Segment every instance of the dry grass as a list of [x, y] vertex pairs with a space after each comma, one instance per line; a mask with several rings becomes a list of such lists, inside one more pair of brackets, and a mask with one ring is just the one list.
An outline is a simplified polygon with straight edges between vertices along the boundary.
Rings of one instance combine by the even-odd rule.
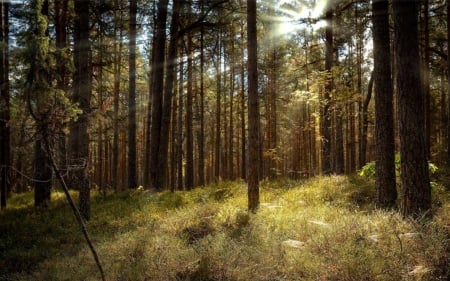
[[[246, 188], [243, 183], [230, 182], [188, 192], [162, 193], [139, 191], [95, 197], [93, 208], [94, 219], [88, 225], [97, 246], [108, 280], [188, 280], [195, 281], [280, 280], [448, 280], [450, 210], [449, 192], [438, 186], [434, 187], [435, 215], [432, 221], [420, 222], [403, 220], [397, 213], [376, 210], [373, 205], [374, 192], [372, 184], [360, 178], [333, 176], [312, 179], [302, 183], [285, 180], [261, 183], [261, 207], [256, 215], [246, 213]], [[26, 203], [26, 194], [15, 198], [22, 206], [0, 214], [0, 280], [99, 280], [95, 265], [67, 208], [62, 201], [55, 201], [48, 212], [35, 212]], [[19, 237], [27, 233], [27, 228], [31, 237]], [[27, 239], [35, 239], [33, 247]], [[47, 228], [40, 224], [41, 220], [46, 222]]]

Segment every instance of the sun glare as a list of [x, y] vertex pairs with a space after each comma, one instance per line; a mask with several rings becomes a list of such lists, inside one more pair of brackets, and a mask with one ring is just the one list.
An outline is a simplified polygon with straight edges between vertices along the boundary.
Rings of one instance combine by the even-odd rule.
[[273, 21], [277, 23], [274, 36], [276, 37], [290, 35], [298, 31], [306, 28], [316, 30], [322, 28], [326, 25], [325, 21], [320, 19], [329, 0], [284, 0], [277, 3], [273, 7], [278, 16], [274, 17]]

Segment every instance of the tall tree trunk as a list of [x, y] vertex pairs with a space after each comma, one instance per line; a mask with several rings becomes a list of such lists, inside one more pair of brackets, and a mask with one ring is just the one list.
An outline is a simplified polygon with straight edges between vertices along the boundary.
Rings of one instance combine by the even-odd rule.
[[362, 104], [361, 115], [362, 113], [362, 119], [361, 132], [360, 143], [361, 141], [360, 147], [359, 168], [361, 168], [365, 165], [367, 161], [366, 158], [367, 153], [368, 131], [369, 119], [368, 112], [369, 104], [371, 100], [372, 96], [374, 79], [374, 75], [373, 72], [372, 72], [368, 85], [367, 93]]
[[430, 159], [431, 153], [431, 128], [432, 124], [431, 115], [430, 108], [431, 110], [431, 104], [430, 81], [430, 46], [429, 13], [429, 0], [423, 0], [423, 41], [423, 65], [422, 69], [423, 73], [423, 85], [424, 107], [426, 136], [426, 144], [427, 158]]
[[[49, 50], [47, 46], [43, 43], [48, 37], [48, 20], [44, 26], [34, 29], [34, 34], [37, 39], [33, 44], [37, 46], [32, 51], [33, 60], [31, 69], [33, 78], [30, 84], [36, 97], [28, 97], [36, 100], [36, 112], [30, 108], [32, 116], [35, 118], [37, 125], [37, 130], [35, 142], [34, 165], [34, 203], [36, 207], [46, 207], [51, 198], [52, 172], [47, 152], [45, 148], [44, 139], [49, 138], [51, 133], [50, 129], [48, 105], [44, 102], [47, 95], [50, 95], [49, 90], [50, 81], [49, 72], [44, 72], [45, 62], [47, 58]], [[49, 4], [48, 0], [35, 2], [35, 13], [33, 20], [38, 21], [40, 17], [44, 17], [47, 21], [49, 13]]]
[[89, 139], [88, 128], [90, 108], [91, 82], [90, 59], [89, 24], [90, 20], [89, 4], [89, 0], [76, 0], [74, 5], [75, 9], [74, 55], [74, 62], [75, 70], [73, 80], [73, 102], [78, 104], [82, 112], [75, 121], [71, 124], [70, 137], [69, 141], [71, 157], [78, 169], [74, 172], [74, 177], [72, 181], [74, 188], [78, 188], [79, 192], [79, 208], [80, 212], [85, 219], [89, 221], [90, 215], [90, 190], [89, 167]]
[[215, 172], [214, 176], [215, 182], [219, 181], [221, 177], [221, 173], [222, 169], [221, 164], [221, 122], [221, 94], [222, 96], [221, 90], [222, 84], [221, 80], [222, 74], [221, 75], [222, 65], [222, 46], [221, 31], [219, 31], [218, 42], [217, 41], [218, 47], [218, 55], [216, 69], [216, 83], [217, 87], [216, 94], [216, 108], [215, 143]]
[[[176, 147], [177, 157], [176, 161], [177, 171], [177, 186], [178, 190], [182, 190], [184, 186], [183, 181], [183, 106], [183, 82], [184, 68], [183, 59], [180, 59], [180, 64], [178, 84], [178, 109], [177, 132], [177, 136]], [[180, 52], [180, 58], [184, 54]]]
[[[205, 186], [205, 149], [204, 145], [205, 141], [205, 127], [204, 125], [205, 119], [204, 115], [205, 111], [205, 101], [204, 70], [204, 60], [205, 62], [204, 53], [204, 40], [205, 30], [203, 24], [200, 31], [200, 121], [199, 119], [200, 125], [200, 129], [198, 141], [198, 145], [199, 149], [198, 154], [199, 159], [198, 166], [198, 176], [199, 180], [198, 184], [201, 186]], [[203, 17], [205, 13], [205, 1], [201, 0], [201, 13]]]
[[169, 137], [169, 133], [171, 125], [172, 98], [173, 94], [174, 82], [176, 74], [176, 59], [178, 48], [178, 43], [179, 37], [178, 32], [180, 0], [174, 0], [173, 4], [170, 31], [170, 40], [168, 50], [166, 68], [166, 80], [164, 90], [161, 130], [159, 156], [158, 162], [159, 166], [159, 173], [155, 181], [156, 185], [166, 189], [167, 186], [168, 157]]
[[187, 71], [188, 73], [186, 105], [186, 159], [185, 182], [185, 186], [187, 190], [191, 190], [194, 186], [194, 166], [193, 153], [194, 155], [193, 146], [193, 100], [194, 96], [193, 81], [193, 73], [194, 69], [192, 55], [193, 57], [193, 41], [192, 34], [189, 32], [187, 40]]
[[325, 69], [328, 75], [326, 84], [322, 103], [321, 114], [321, 158], [322, 160], [321, 165], [322, 173], [326, 175], [331, 174], [332, 170], [331, 159], [331, 143], [332, 139], [331, 128], [331, 114], [330, 110], [331, 102], [332, 82], [331, 75], [333, 55], [333, 13], [331, 8], [328, 8], [326, 15], [327, 27], [326, 25], [325, 32], [326, 49], [325, 60]]
[[258, 93], [258, 76], [257, 53], [257, 34], [256, 21], [257, 17], [256, 0], [247, 0], [247, 39], [248, 61], [248, 143], [249, 147], [248, 152], [249, 157], [248, 160], [248, 210], [255, 213], [259, 207], [259, 188], [260, 146], [260, 123]]
[[393, 0], [393, 6], [394, 30], [395, 34], [394, 41], [396, 53], [396, 63], [397, 77], [399, 128], [400, 142], [401, 164], [402, 197], [401, 210], [404, 217], [412, 216], [416, 218], [428, 213], [431, 207], [431, 191], [426, 150], [424, 110], [423, 102], [422, 79], [420, 71], [420, 63], [418, 33], [418, 7], [419, 1], [413, 1]]
[[375, 127], [376, 149], [376, 173], [377, 203], [380, 207], [387, 208], [391, 208], [395, 206], [397, 196], [395, 176], [395, 159], [394, 152], [395, 148], [394, 139], [393, 102], [393, 93], [391, 73], [389, 23], [389, 5], [388, 0], [377, 0], [372, 2], [373, 16], [372, 14], [373, 28], [374, 62], [374, 73], [373, 73], [375, 88]]
[[132, 189], [138, 187], [137, 176], [137, 163], [136, 140], [136, 130], [137, 126], [136, 121], [136, 27], [137, 5], [137, 0], [131, 0], [130, 3], [129, 36], [129, 85], [128, 118], [128, 184], [128, 188]]
[[[446, 165], [450, 168], [450, 58], [450, 48], [447, 48], [447, 64], [448, 86], [447, 84], [448, 92], [448, 99], [447, 97], [448, 106], [447, 111], [448, 109], [447, 118], [447, 128], [446, 126], [447, 133], [446, 137], [447, 143], [447, 145]], [[450, 42], [450, 0], [446, 0], [447, 20], [447, 41]]]
[[[122, 42], [120, 38], [122, 38], [122, 30], [117, 22], [117, 21], [121, 21], [122, 14], [119, 12], [120, 6], [119, 1], [115, 0], [116, 11], [115, 18], [115, 28], [114, 32], [115, 36], [118, 40], [115, 40], [114, 45], [114, 73], [113, 100], [114, 98], [113, 107], [113, 136], [112, 159], [112, 166], [111, 171], [112, 177], [112, 184], [115, 189], [117, 189], [119, 185], [119, 142], [119, 106], [121, 78], [122, 47]], [[120, 33], [117, 32], [120, 27]]]
[[[241, 78], [240, 91], [240, 117], [241, 125], [240, 123], [241, 131], [241, 178], [245, 180], [247, 177], [247, 153], [246, 130], [246, 121], [245, 114], [246, 109], [245, 86], [245, 66], [244, 62], [241, 62], [241, 67], [240, 74]], [[240, 27], [240, 32], [241, 38], [244, 38], [244, 24], [242, 23]], [[244, 52], [245, 46], [242, 46], [242, 57], [244, 56]]]
[[[70, 62], [67, 56], [67, 23], [68, 1], [60, 0], [56, 0], [54, 4], [55, 14], [55, 29], [56, 37], [57, 59], [57, 70], [58, 74], [57, 81], [57, 88], [65, 94], [68, 92], [69, 74], [68, 68], [67, 66]], [[67, 157], [66, 134], [62, 131], [58, 136], [58, 150], [57, 160], [61, 169], [66, 169], [67, 165], [66, 161]]]
[[157, 186], [155, 180], [160, 172], [158, 169], [159, 167], [158, 160], [160, 145], [161, 127], [163, 100], [164, 70], [165, 59], [166, 27], [167, 14], [168, 0], [159, 0], [158, 2], [156, 24], [152, 51], [151, 74], [151, 89], [150, 93], [151, 97], [151, 118], [150, 141], [150, 148], [146, 153], [150, 153], [149, 158], [149, 171], [144, 171], [150, 175], [149, 182], [150, 186], [159, 190], [163, 187]]
[[1, 44], [0, 49], [0, 208], [2, 209], [6, 208], [7, 200], [7, 194], [9, 182], [10, 167], [11, 163], [10, 154], [11, 156], [10, 147], [10, 128], [9, 124], [10, 120], [10, 105], [9, 82], [9, 57], [8, 53], [9, 47], [9, 19], [8, 15], [9, 11], [9, 2], [5, 1], [0, 4], [0, 40]]

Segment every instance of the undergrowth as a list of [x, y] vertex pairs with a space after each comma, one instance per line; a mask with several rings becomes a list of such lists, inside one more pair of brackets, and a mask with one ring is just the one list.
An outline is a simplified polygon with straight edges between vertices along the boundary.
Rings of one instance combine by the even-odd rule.
[[[177, 281], [300, 280], [450, 280], [449, 260], [450, 192], [439, 185], [433, 188], [435, 218], [428, 221], [411, 221], [402, 219], [397, 213], [377, 210], [373, 204], [375, 192], [372, 182], [359, 177], [330, 176], [316, 178], [301, 182], [287, 180], [267, 181], [261, 182], [261, 206], [256, 215], [247, 213], [246, 185], [241, 182], [225, 182], [187, 192], [155, 192], [140, 190], [93, 196], [92, 209], [93, 217], [88, 226], [100, 257], [108, 280], [170, 280]], [[49, 210], [37, 210], [32, 207], [32, 193], [16, 195], [9, 201], [9, 209], [0, 213], [0, 280], [99, 280], [95, 264], [66, 203], [61, 193], [54, 192]]]

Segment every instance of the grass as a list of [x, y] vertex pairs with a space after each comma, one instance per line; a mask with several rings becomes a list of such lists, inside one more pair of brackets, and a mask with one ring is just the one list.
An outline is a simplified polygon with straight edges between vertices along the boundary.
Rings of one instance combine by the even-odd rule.
[[[141, 190], [102, 195], [94, 194], [92, 205], [93, 219], [87, 224], [99, 254], [108, 280], [174, 280], [207, 281], [270, 280], [450, 280], [450, 244], [449, 240], [450, 220], [450, 192], [438, 184], [433, 186], [434, 216], [432, 220], [422, 222], [403, 220], [397, 213], [378, 210], [373, 205], [375, 193], [373, 183], [358, 177], [329, 176], [311, 179], [305, 182], [282, 180], [261, 182], [261, 207], [257, 214], [247, 214], [246, 186], [239, 182], [226, 182], [189, 192], [157, 193]], [[95, 265], [71, 212], [61, 193], [55, 191], [49, 210], [35, 210], [32, 206], [32, 193], [16, 195], [9, 201], [9, 209], [0, 213], [0, 280], [100, 280]]]

